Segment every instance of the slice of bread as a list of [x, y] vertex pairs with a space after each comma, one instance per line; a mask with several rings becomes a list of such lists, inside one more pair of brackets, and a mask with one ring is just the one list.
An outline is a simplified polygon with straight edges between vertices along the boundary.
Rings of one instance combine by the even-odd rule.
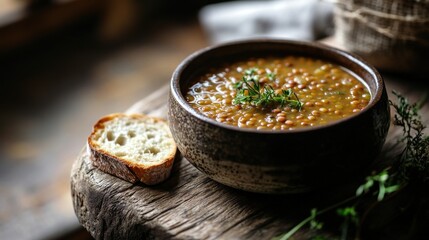
[[176, 152], [176, 145], [173, 139], [168, 126], [164, 120], [139, 114], [129, 114], [115, 113], [102, 118], [94, 125], [93, 130], [88, 139], [88, 150], [92, 156], [93, 165], [103, 171], [133, 183], [140, 181], [148, 185], [153, 185], [161, 182], [168, 178], [170, 174]]

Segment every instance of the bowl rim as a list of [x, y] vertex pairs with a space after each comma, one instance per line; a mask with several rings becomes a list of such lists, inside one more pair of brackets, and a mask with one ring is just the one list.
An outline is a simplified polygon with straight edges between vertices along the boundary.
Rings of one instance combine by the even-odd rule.
[[[292, 40], [265, 38], [257, 38], [253, 39], [241, 40], [212, 45], [201, 49], [194, 52], [184, 59], [176, 68], [173, 73], [170, 84], [170, 93], [183, 109], [198, 119], [211, 125], [222, 128], [234, 131], [263, 134], [287, 134], [307, 132], [312, 131], [330, 128], [334, 126], [339, 125], [352, 119], [359, 117], [371, 109], [380, 101], [385, 90], [385, 87], [383, 79], [376, 69], [360, 57], [352, 53], [318, 42], [313, 42]], [[289, 130], [258, 130], [255, 128], [243, 128], [219, 122], [204, 115], [190, 106], [181, 92], [180, 77], [184, 70], [196, 59], [203, 55], [222, 48], [236, 46], [244, 45], [247, 44], [284, 44], [305, 47], [309, 49], [321, 49], [340, 56], [346, 59], [346, 61], [350, 61], [356, 64], [375, 79], [375, 94], [371, 94], [371, 99], [367, 106], [361, 111], [350, 116], [333, 121], [323, 125], [300, 128]]]

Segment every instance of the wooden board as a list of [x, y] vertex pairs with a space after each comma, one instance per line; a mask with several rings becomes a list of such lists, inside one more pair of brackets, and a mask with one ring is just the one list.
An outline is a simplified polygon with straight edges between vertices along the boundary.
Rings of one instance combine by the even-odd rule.
[[[206, 177], [180, 156], [176, 159], [171, 178], [159, 185], [150, 187], [142, 184], [131, 184], [108, 174], [104, 173], [93, 167], [84, 148], [72, 168], [71, 182], [73, 201], [75, 211], [81, 224], [97, 239], [117, 239], [121, 238], [136, 239], [269, 239], [287, 231], [304, 218], [308, 216], [311, 208], [320, 207], [352, 195], [355, 188], [330, 189], [326, 191], [297, 195], [287, 195], [279, 196], [249, 193], [229, 188], [217, 183]], [[150, 96], [132, 106], [128, 112], [141, 112], [162, 117], [166, 116], [166, 101], [169, 88], [164, 86]], [[395, 89], [402, 92], [413, 100], [423, 95], [423, 82], [412, 85], [401, 79], [391, 79], [388, 83], [388, 91]], [[401, 132], [396, 128], [392, 128], [380, 160], [389, 159], [397, 136]], [[307, 239], [309, 232], [304, 229], [296, 234], [296, 239]], [[429, 113], [427, 105], [423, 110], [426, 123]]]

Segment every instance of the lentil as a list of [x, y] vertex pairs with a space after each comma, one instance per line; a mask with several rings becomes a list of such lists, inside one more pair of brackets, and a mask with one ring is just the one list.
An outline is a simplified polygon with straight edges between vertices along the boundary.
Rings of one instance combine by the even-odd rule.
[[[322, 125], [355, 114], [365, 108], [371, 98], [369, 91], [363, 83], [347, 70], [337, 65], [321, 60], [302, 57], [287, 56], [283, 57], [254, 58], [246, 60], [234, 62], [218, 68], [212, 68], [194, 80], [194, 84], [188, 90], [186, 98], [192, 107], [208, 117], [227, 124], [244, 128], [254, 128], [262, 130], [286, 130]], [[299, 109], [284, 106], [262, 107], [249, 104], [240, 104], [234, 105], [233, 100], [236, 94], [235, 84], [241, 80], [245, 70], [256, 66], [256, 72], [261, 86], [270, 85], [276, 93], [289, 89], [296, 93], [303, 106]]]

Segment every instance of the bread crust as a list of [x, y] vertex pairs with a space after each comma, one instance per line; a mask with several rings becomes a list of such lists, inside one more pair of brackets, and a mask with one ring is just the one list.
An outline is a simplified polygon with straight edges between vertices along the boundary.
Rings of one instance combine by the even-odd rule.
[[115, 156], [104, 150], [93, 140], [94, 135], [100, 130], [104, 129], [106, 123], [116, 118], [128, 118], [140, 120], [151, 119], [158, 123], [162, 123], [166, 124], [166, 121], [162, 119], [150, 116], [139, 114], [134, 114], [114, 113], [101, 118], [97, 122], [94, 126], [92, 131], [87, 140], [87, 149], [90, 154], [93, 165], [102, 171], [110, 174], [132, 183], [140, 181], [148, 185], [152, 185], [157, 184], [165, 180], [169, 177], [173, 165], [177, 147], [172, 137], [171, 133], [169, 133], [171, 143], [173, 147], [169, 151], [167, 157], [156, 163], [152, 164], [148, 164], [130, 161], [120, 157]]

